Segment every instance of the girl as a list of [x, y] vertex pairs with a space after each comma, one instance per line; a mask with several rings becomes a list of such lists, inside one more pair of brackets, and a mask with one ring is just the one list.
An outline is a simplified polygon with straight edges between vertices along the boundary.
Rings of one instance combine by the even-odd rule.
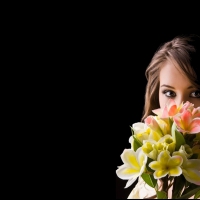
[[[200, 36], [193, 34], [191, 35], [184, 35], [178, 36], [162, 45], [155, 53], [151, 61], [146, 70], [147, 85], [146, 87], [145, 102], [142, 120], [144, 122], [145, 118], [149, 115], [153, 115], [152, 110], [159, 108], [163, 108], [169, 98], [174, 99], [178, 105], [182, 102], [190, 101], [196, 107], [200, 107], [200, 40]], [[140, 177], [137, 184], [128, 197], [130, 199], [156, 198], [155, 190], [149, 186]], [[168, 198], [171, 198], [171, 190], [169, 190]], [[162, 184], [160, 181], [160, 187]]]

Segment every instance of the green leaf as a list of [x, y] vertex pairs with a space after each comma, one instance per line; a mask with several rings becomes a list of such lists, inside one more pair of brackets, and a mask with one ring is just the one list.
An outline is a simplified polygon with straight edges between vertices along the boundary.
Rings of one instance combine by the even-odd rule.
[[196, 199], [200, 197], [200, 188], [199, 191], [195, 194], [194, 199]]
[[162, 191], [156, 191], [157, 195], [157, 199], [167, 199], [167, 195], [166, 192]]
[[172, 192], [172, 199], [176, 199], [176, 198], [181, 196], [181, 193], [186, 183], [186, 181], [183, 175], [181, 175], [179, 176], [174, 178], [174, 180]]
[[200, 187], [198, 187], [190, 191], [186, 194], [185, 194], [178, 198], [176, 199], [187, 199], [194, 195], [195, 194], [199, 192], [200, 188]]
[[176, 126], [175, 121], [172, 126], [172, 136], [175, 140], [176, 141], [176, 145], [175, 150], [178, 151], [181, 145], [186, 144], [183, 134], [179, 132], [176, 128]]
[[148, 172], [152, 172], [153, 174], [154, 170], [149, 167], [149, 163], [153, 161], [154, 161], [154, 160], [148, 157], [146, 165], [146, 170], [147, 168]]
[[144, 172], [141, 176], [146, 183], [153, 188], [155, 188], [156, 184], [157, 184], [157, 180], [155, 179], [154, 179], [153, 175], [145, 173]]
[[134, 141], [133, 145], [134, 149], [135, 152], [140, 146], [141, 148], [142, 144], [133, 134]]

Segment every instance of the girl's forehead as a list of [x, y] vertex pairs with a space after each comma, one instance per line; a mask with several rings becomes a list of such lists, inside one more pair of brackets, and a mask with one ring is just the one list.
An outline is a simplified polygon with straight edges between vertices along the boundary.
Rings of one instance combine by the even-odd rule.
[[193, 85], [189, 79], [180, 69], [181, 68], [176, 67], [173, 63], [169, 62], [165, 62], [167, 63], [164, 63], [160, 71], [159, 77], [160, 81], [160, 85], [169, 85], [175, 87], [175, 86], [179, 88], [187, 88], [193, 86]]

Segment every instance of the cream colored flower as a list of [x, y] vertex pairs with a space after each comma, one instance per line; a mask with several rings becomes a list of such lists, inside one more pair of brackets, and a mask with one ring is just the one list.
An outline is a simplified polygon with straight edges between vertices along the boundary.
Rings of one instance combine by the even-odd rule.
[[119, 167], [116, 171], [117, 176], [122, 179], [124, 180], [128, 180], [127, 184], [126, 184], [125, 188], [129, 187], [130, 185], [134, 183], [137, 178], [143, 173], [146, 167], [147, 157], [143, 152], [141, 148], [142, 147], [138, 148], [136, 152], [131, 149], [125, 149], [121, 155], [121, 158], [124, 164], [120, 166]]
[[173, 153], [173, 155], [180, 156], [184, 159], [183, 160], [182, 167], [181, 165], [183, 175], [187, 181], [193, 183], [197, 185], [200, 185], [200, 159], [187, 159], [186, 155], [181, 151], [177, 151]]

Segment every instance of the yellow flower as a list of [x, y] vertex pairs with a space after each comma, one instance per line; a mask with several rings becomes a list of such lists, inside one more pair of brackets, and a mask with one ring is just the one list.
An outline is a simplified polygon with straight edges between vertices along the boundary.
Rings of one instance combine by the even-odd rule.
[[150, 158], [154, 160], [158, 159], [157, 158], [158, 151], [157, 150], [155, 144], [157, 144], [153, 141], [149, 140], [150, 141], [144, 141], [143, 144], [142, 149], [145, 154]]
[[157, 147], [158, 149], [162, 147], [163, 149], [161, 150], [167, 150], [171, 153], [174, 152], [176, 143], [175, 142], [174, 138], [170, 135], [166, 135], [161, 138], [160, 139], [157, 143]]
[[154, 160], [157, 160], [157, 157], [159, 153], [165, 150], [169, 151], [172, 154], [174, 152], [175, 148], [175, 142], [174, 138], [170, 135], [166, 135], [162, 137], [156, 143], [156, 141], [151, 139], [143, 141], [142, 149], [145, 154], [150, 158]]
[[147, 157], [143, 152], [141, 148], [142, 147], [138, 148], [136, 152], [131, 149], [125, 149], [121, 155], [121, 158], [124, 164], [118, 167], [118, 168], [116, 171], [117, 176], [122, 179], [124, 180], [128, 180], [128, 181], [125, 187], [126, 188], [128, 187], [135, 182], [135, 181], [144, 171], [146, 166], [147, 158]]
[[182, 157], [177, 155], [171, 157], [169, 151], [165, 151], [167, 150], [163, 151], [158, 155], [157, 161], [152, 161], [149, 165], [150, 168], [154, 170], [155, 170], [154, 175], [153, 173], [155, 179], [159, 179], [166, 176], [168, 173], [171, 176], [180, 176], [178, 175], [182, 174], [182, 169], [180, 167], [183, 161]]

